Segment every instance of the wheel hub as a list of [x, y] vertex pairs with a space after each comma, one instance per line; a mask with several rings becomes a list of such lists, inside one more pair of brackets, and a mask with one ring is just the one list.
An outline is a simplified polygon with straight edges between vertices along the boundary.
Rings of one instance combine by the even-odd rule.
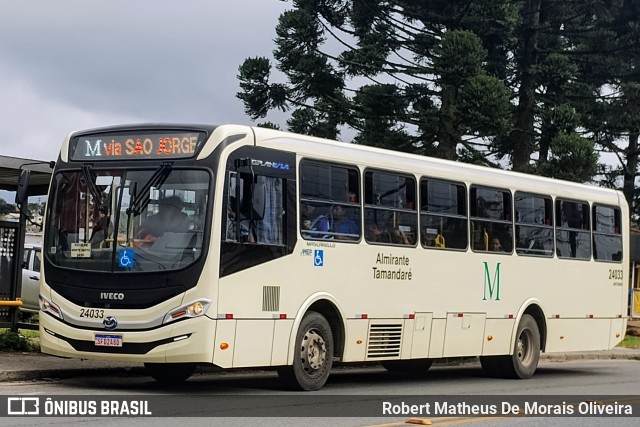
[[533, 337], [528, 330], [523, 331], [518, 340], [516, 350], [518, 359], [524, 364], [527, 364], [530, 360], [532, 356], [532, 352], [531, 350]]
[[305, 335], [302, 342], [301, 353], [301, 358], [305, 371], [314, 371], [320, 369], [324, 365], [326, 358], [326, 344], [323, 338], [314, 330], [309, 330]]

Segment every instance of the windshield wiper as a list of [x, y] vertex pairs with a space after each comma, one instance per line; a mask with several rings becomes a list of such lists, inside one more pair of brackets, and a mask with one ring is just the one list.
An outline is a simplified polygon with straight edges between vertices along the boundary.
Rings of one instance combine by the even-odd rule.
[[103, 201], [103, 193], [99, 191], [97, 187], [95, 182], [96, 178], [96, 174], [90, 169], [89, 165], [84, 164], [86, 165], [82, 165], [82, 172], [84, 176], [87, 183], [87, 187], [88, 187], [91, 194], [97, 202], [98, 206], [102, 205]]
[[135, 198], [125, 213], [129, 214], [133, 213], [134, 216], [139, 216], [149, 203], [151, 195], [149, 190], [153, 187], [158, 188], [162, 186], [170, 173], [172, 168], [172, 162], [164, 162], [154, 173], [137, 194]]

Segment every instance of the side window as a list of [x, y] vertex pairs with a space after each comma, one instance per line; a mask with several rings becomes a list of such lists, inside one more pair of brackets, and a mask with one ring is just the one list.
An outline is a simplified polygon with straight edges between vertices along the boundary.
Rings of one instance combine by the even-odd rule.
[[365, 201], [365, 238], [368, 243], [415, 246], [418, 234], [417, 227], [416, 188], [415, 177], [379, 171], [366, 171], [365, 176], [365, 187], [364, 191]]
[[516, 192], [515, 197], [516, 250], [517, 254], [522, 255], [541, 256], [552, 257], [554, 244], [552, 217], [552, 202], [551, 197]]
[[486, 251], [511, 253], [513, 249], [513, 233], [511, 193], [507, 190], [486, 187], [472, 186], [470, 190], [471, 242], [473, 251]]
[[357, 241], [360, 237], [360, 227], [361, 219], [359, 173], [357, 167], [332, 164], [310, 160], [303, 160], [300, 165], [300, 232], [302, 237], [307, 240], [332, 239], [350, 241]]
[[31, 267], [30, 260], [29, 258], [32, 251], [32, 249], [24, 249], [23, 256], [23, 267], [26, 269], [30, 269]]
[[33, 266], [33, 271], [40, 272], [41, 260], [41, 251], [39, 250], [34, 250], [33, 255], [34, 253]]
[[228, 241], [274, 245], [284, 245], [284, 189], [283, 179], [274, 177], [260, 175], [240, 174], [233, 172], [229, 172], [229, 181], [228, 195], [226, 203], [226, 235], [222, 236]]
[[564, 258], [585, 259], [591, 259], [591, 239], [590, 224], [589, 205], [587, 202], [556, 199], [556, 250], [558, 257]]
[[593, 207], [593, 222], [594, 226], [593, 239], [593, 251], [595, 260], [602, 261], [615, 261], [620, 262], [622, 258], [621, 212], [619, 208], [597, 205]]
[[420, 227], [421, 243], [423, 247], [430, 247], [448, 249], [467, 249], [467, 198], [465, 185], [461, 184], [429, 179], [422, 179], [420, 186]]

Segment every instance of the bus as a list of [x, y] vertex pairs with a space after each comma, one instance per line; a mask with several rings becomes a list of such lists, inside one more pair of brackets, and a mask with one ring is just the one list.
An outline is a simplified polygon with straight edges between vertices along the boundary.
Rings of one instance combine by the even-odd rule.
[[541, 353], [612, 349], [624, 336], [626, 326], [627, 280], [629, 272], [629, 209], [622, 194], [614, 190], [262, 128], [239, 125], [210, 125], [147, 124], [108, 127], [72, 133], [64, 142], [52, 176], [46, 211], [40, 293], [40, 339], [43, 353], [70, 358], [140, 362], [157, 381], [176, 383], [188, 379], [199, 364], [231, 368], [272, 367], [290, 389], [317, 390], [323, 387], [334, 364], [373, 362], [391, 371], [424, 373], [436, 359], [477, 356], [489, 376], [527, 379], [535, 373]]

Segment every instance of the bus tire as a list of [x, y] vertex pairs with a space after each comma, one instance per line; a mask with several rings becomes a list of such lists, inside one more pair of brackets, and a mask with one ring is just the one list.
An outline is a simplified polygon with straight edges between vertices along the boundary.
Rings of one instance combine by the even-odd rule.
[[421, 359], [401, 360], [394, 360], [384, 361], [380, 364], [387, 370], [391, 372], [404, 373], [412, 373], [417, 374], [426, 373], [433, 363], [432, 359], [425, 358]]
[[287, 388], [294, 390], [313, 391], [319, 390], [326, 382], [333, 364], [333, 350], [334, 346], [332, 332], [329, 324], [325, 317], [318, 313], [310, 311], [303, 318], [296, 335], [293, 365], [280, 367], [278, 371], [279, 376]]
[[195, 371], [196, 365], [191, 363], [145, 363], [144, 365], [147, 373], [154, 379], [159, 382], [166, 384], [179, 384], [187, 380]]
[[481, 363], [483, 368], [489, 375], [498, 377], [516, 379], [526, 379], [531, 378], [536, 371], [540, 356], [540, 344], [541, 340], [538, 325], [532, 316], [528, 314], [524, 314], [521, 319], [517, 331], [513, 354], [504, 356], [495, 356], [481, 357]]

